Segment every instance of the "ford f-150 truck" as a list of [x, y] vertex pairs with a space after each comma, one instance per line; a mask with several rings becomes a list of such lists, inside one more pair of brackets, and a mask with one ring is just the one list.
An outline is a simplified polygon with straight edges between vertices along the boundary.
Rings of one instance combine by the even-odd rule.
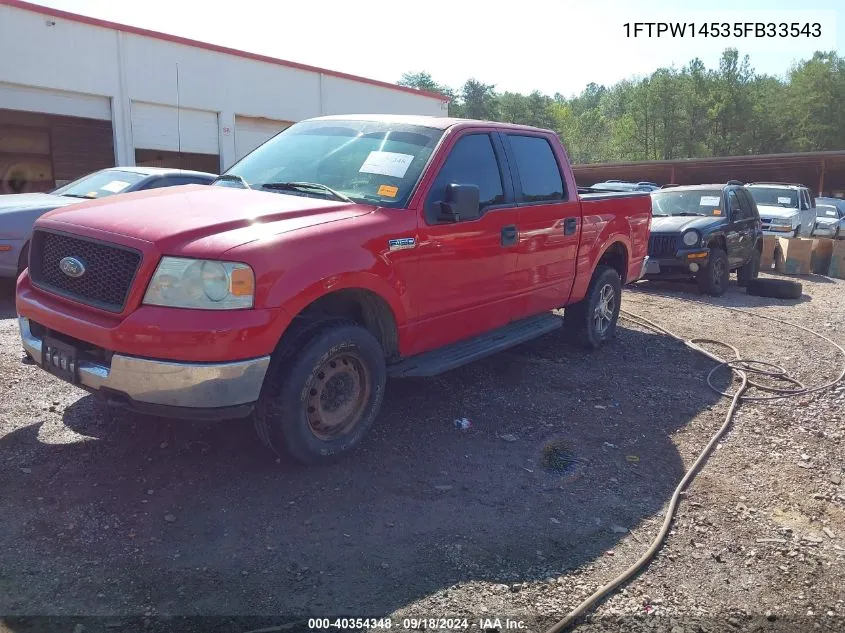
[[264, 445], [307, 464], [327, 462], [355, 447], [377, 416], [388, 376], [433, 376], [563, 326], [578, 341], [595, 348], [614, 337], [623, 284], [642, 278], [647, 255], [652, 206], [648, 193], [608, 193], [579, 196], [565, 149], [554, 132], [524, 126], [434, 117], [358, 115], [321, 117], [296, 123], [244, 157], [210, 186], [191, 185], [130, 194], [56, 210], [41, 217], [34, 227], [28, 267], [17, 280], [16, 303], [24, 351], [43, 369], [131, 410], [176, 418], [225, 419], [251, 418]]

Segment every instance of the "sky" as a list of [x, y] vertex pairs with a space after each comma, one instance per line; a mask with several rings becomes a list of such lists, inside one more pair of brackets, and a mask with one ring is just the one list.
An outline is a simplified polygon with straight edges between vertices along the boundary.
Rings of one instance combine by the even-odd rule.
[[[810, 57], [815, 50], [841, 51], [845, 38], [845, 6], [841, 0], [708, 0], [701, 2], [670, 0], [522, 0], [502, 4], [501, 11], [489, 1], [434, 0], [412, 3], [399, 0], [312, 0], [304, 2], [253, 0], [215, 3], [208, 0], [37, 0], [37, 4], [229, 47], [395, 83], [404, 72], [428, 71], [438, 82], [457, 88], [471, 77], [496, 86], [497, 91], [560, 93], [568, 97], [581, 92], [589, 82], [608, 85], [623, 79], [646, 75], [661, 67], [681, 67], [697, 56], [709, 67], [716, 67], [722, 51], [729, 45], [748, 55], [756, 72], [784, 76], [793, 63]], [[703, 23], [819, 23], [821, 36], [792, 38], [751, 37], [735, 38], [691, 37], [688, 29], [684, 37], [627, 37], [625, 24], [650, 22], [693, 23], [697, 32]]]

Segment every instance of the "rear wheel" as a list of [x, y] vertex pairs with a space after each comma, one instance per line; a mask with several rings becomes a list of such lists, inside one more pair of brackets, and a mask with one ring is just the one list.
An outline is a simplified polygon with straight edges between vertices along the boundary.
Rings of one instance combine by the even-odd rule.
[[386, 379], [386, 365], [381, 345], [370, 332], [353, 322], [342, 320], [330, 320], [306, 326], [286, 339], [275, 353], [253, 418], [258, 435], [264, 444], [279, 455], [285, 454], [304, 464], [312, 465], [331, 462], [352, 450], [361, 440], [371, 426], [381, 407]]
[[728, 287], [730, 275], [728, 260], [726, 252], [720, 248], [713, 248], [710, 253], [710, 257], [707, 265], [703, 267], [696, 277], [697, 282], [701, 291], [712, 296], [720, 296], [725, 293]]
[[585, 347], [593, 349], [599, 348], [615, 336], [616, 329], [621, 302], [621, 280], [617, 271], [610, 266], [602, 265], [596, 269], [586, 296], [582, 301], [564, 308], [564, 323], [570, 339]]
[[737, 275], [738, 285], [741, 287], [746, 287], [751, 280], [758, 278], [761, 258], [761, 252], [756, 248], [754, 248], [753, 253], [749, 261], [737, 271]]

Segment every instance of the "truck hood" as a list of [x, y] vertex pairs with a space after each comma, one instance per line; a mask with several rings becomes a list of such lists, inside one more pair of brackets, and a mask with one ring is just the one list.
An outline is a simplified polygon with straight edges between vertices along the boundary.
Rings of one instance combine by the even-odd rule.
[[799, 213], [799, 210], [794, 208], [786, 208], [777, 206], [763, 205], [758, 205], [758, 212], [761, 217], [770, 218], [791, 218]]
[[143, 240], [154, 244], [160, 252], [177, 252], [213, 255], [257, 239], [319, 224], [356, 217], [372, 211], [377, 207], [288, 194], [203, 185], [182, 186], [122, 194], [109, 199], [86, 202], [67, 208], [54, 210], [42, 217], [38, 224], [51, 225], [75, 232], [73, 227], [86, 228]]
[[46, 210], [81, 203], [82, 199], [44, 193], [29, 193], [27, 194], [18, 194], [0, 195], [0, 214], [4, 214], [16, 211], [34, 209]]
[[656, 234], [660, 233], [669, 234], [680, 233], [693, 228], [700, 230], [706, 230], [716, 226], [721, 223], [722, 218], [709, 216], [653, 216], [651, 233]]

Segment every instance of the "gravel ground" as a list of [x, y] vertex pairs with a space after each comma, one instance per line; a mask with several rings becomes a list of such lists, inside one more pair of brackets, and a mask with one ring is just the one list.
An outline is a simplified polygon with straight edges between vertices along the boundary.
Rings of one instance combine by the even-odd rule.
[[[639, 557], [657, 532], [673, 488], [723, 420], [729, 403], [708, 389], [704, 378], [713, 363], [673, 340], [621, 321], [617, 342], [593, 354], [571, 348], [559, 332], [434, 379], [412, 379], [390, 383], [382, 415], [364, 445], [352, 457], [330, 467], [306, 469], [273, 460], [244, 423], [193, 424], [122, 415], [108, 419], [89, 396], [21, 362], [11, 288], [0, 288], [0, 461], [0, 610], [0, 632], [159, 629], [245, 631], [308, 616], [393, 617], [394, 628], [439, 630], [443, 622], [403, 623], [403, 618], [466, 618], [470, 630], [543, 630]], [[845, 630], [845, 390], [844, 386], [777, 404], [743, 404], [732, 428], [685, 495], [665, 546], [644, 572], [603, 603], [577, 631], [656, 630], [671, 632]], [[701, 296], [689, 285], [642, 283], [625, 295], [624, 307], [687, 337], [714, 337], [734, 344], [747, 356], [781, 364], [809, 386], [831, 379], [840, 360], [823, 341], [793, 328], [719, 309], [726, 305], [801, 323], [845, 345], [845, 281], [804, 277], [805, 296], [795, 302], [753, 298], [734, 286], [720, 300]], [[467, 431], [455, 428], [454, 419], [466, 417], [473, 423]]]

